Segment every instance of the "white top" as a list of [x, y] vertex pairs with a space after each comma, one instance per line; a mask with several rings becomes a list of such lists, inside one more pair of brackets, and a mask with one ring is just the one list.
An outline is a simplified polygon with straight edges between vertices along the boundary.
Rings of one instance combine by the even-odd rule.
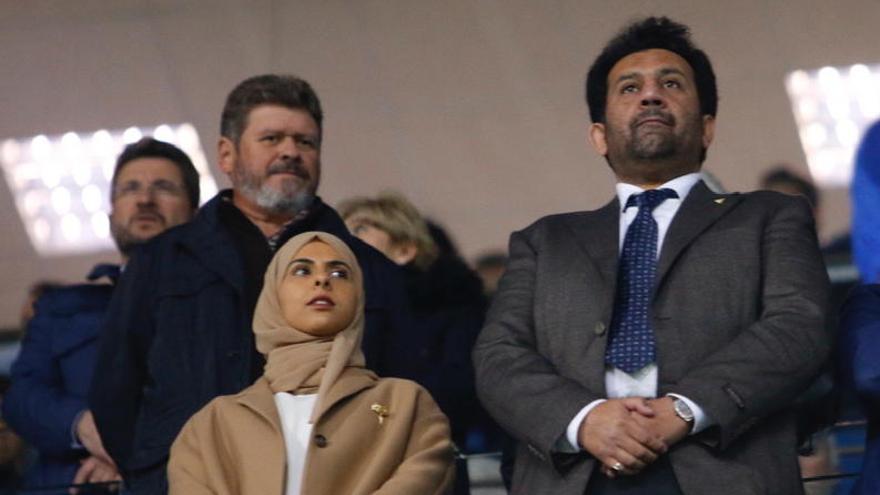
[[280, 417], [285, 444], [287, 473], [284, 495], [300, 495], [307, 451], [313, 425], [309, 422], [318, 394], [296, 395], [284, 392], [279, 392], [274, 395], [275, 403]]
[[[606, 366], [605, 380], [606, 390], [609, 399], [632, 397], [657, 397], [658, 369], [656, 363], [652, 363], [631, 375], [612, 366]], [[668, 198], [653, 210], [652, 215], [658, 226], [657, 257], [659, 257], [668, 228], [684, 200], [692, 188], [702, 178], [700, 173], [691, 173], [676, 178], [658, 187], [672, 189], [678, 194], [678, 198]], [[638, 207], [625, 208], [630, 195], [644, 193], [642, 188], [631, 184], [617, 183], [616, 190], [621, 209], [619, 235], [619, 250], [622, 250], [626, 232], [638, 213]], [[566, 439], [570, 445], [566, 446], [579, 450], [577, 434], [583, 420], [590, 411], [607, 399], [598, 399], [585, 406], [571, 421], [566, 431]], [[698, 433], [712, 424], [711, 420], [697, 404], [685, 397], [678, 394], [669, 394], [685, 401], [691, 409], [695, 417], [692, 434]]]

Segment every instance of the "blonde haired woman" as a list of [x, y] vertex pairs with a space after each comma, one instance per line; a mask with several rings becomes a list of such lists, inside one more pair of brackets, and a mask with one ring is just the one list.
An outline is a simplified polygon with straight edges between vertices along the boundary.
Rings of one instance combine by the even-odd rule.
[[311, 232], [295, 236], [280, 249], [268, 267], [254, 319], [257, 349], [268, 358], [264, 374], [255, 384], [236, 395], [217, 397], [188, 421], [172, 447], [168, 471], [171, 494], [372, 494], [417, 495], [446, 493], [452, 482], [454, 468], [448, 423], [428, 393], [412, 381], [379, 378], [365, 367], [360, 347], [363, 326], [364, 300], [361, 271], [353, 254], [343, 242], [328, 233]]
[[[399, 193], [385, 192], [373, 197], [355, 197], [340, 203], [338, 210], [352, 234], [376, 248], [401, 267], [410, 304], [409, 310], [412, 321], [406, 332], [389, 339], [384, 349], [396, 359], [384, 363], [383, 374], [413, 380], [427, 388], [451, 422], [453, 442], [465, 452], [470, 453], [499, 449], [500, 430], [482, 409], [476, 396], [471, 355], [474, 343], [483, 323], [487, 303], [479, 277], [457, 254], [440, 249], [432, 237], [426, 221], [412, 203]], [[459, 469], [456, 493], [467, 493], [464, 469]]]

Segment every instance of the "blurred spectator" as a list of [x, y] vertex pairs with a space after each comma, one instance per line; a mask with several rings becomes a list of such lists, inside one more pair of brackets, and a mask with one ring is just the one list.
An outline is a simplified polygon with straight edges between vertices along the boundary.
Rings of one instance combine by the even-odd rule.
[[[34, 315], [34, 305], [37, 299], [46, 291], [60, 287], [59, 283], [47, 281], [41, 281], [31, 285], [21, 309], [20, 318], [20, 326], [15, 329], [3, 332], [2, 341], [0, 345], [0, 402], [8, 389], [10, 384], [10, 377], [12, 365], [20, 352], [22, 336], [26, 327]], [[17, 488], [20, 483], [19, 479], [24, 470], [32, 464], [37, 455], [22, 441], [20, 436], [8, 426], [4, 419], [0, 419], [0, 494]]]
[[450, 419], [454, 440], [459, 447], [483, 450], [484, 446], [467, 441], [470, 430], [482, 426], [474, 423], [481, 411], [475, 392], [470, 353], [483, 321], [486, 305], [479, 278], [455, 253], [447, 234], [435, 226], [441, 238], [446, 240], [446, 250], [440, 251], [423, 218], [415, 207], [403, 196], [393, 193], [384, 193], [374, 198], [358, 197], [340, 203], [339, 210], [351, 232], [380, 251], [404, 269], [414, 324], [401, 336], [390, 339], [389, 345], [400, 349], [391, 353], [400, 358], [389, 365], [386, 374], [413, 380], [426, 387]]
[[0, 494], [13, 493], [17, 489], [19, 482], [20, 467], [22, 466], [25, 450], [25, 445], [19, 436], [9, 428], [5, 421], [0, 420]]
[[450, 235], [440, 224], [425, 216], [425, 221], [428, 231], [436, 246], [438, 251], [438, 256], [462, 258], [458, 247]]
[[855, 171], [851, 187], [853, 255], [862, 280], [867, 283], [880, 283], [880, 221], [880, 120], [867, 129], [856, 155]]
[[780, 164], [769, 171], [761, 178], [761, 189], [770, 190], [780, 192], [785, 194], [805, 197], [815, 212], [820, 208], [818, 191], [811, 181], [803, 177], [792, 171], [790, 165]]
[[867, 440], [861, 475], [853, 490], [854, 495], [872, 495], [880, 493], [880, 358], [880, 268], [880, 121], [868, 129], [858, 149], [851, 192], [853, 208], [853, 219], [852, 226], [854, 254], [862, 279], [869, 284], [858, 286], [853, 290], [842, 311], [840, 339], [838, 347], [838, 363], [841, 379], [846, 388], [855, 392], [859, 400], [868, 423]]
[[852, 493], [856, 495], [875, 495], [880, 493], [880, 358], [880, 284], [859, 285], [851, 294], [843, 310], [839, 349], [838, 363], [844, 386], [855, 391], [860, 401], [868, 423], [867, 432], [867, 440], [862, 467], [862, 476], [857, 482]]
[[[90, 283], [49, 289], [39, 296], [23, 342], [21, 353], [12, 370], [12, 384], [3, 403], [3, 412], [10, 425], [37, 449], [40, 458], [26, 476], [25, 485], [29, 488], [58, 487], [73, 483], [104, 483], [120, 479], [116, 467], [106, 452], [86, 403], [86, 394], [94, 372], [99, 328], [119, 274], [119, 265], [100, 264], [88, 276]], [[198, 175], [190, 159], [175, 146], [148, 137], [128, 146], [118, 158], [112, 181], [110, 222], [112, 234], [124, 263], [136, 247], [164, 230], [189, 220], [198, 205]], [[66, 493], [65, 489], [56, 488], [55, 493]], [[109, 283], [95, 283], [106, 277]]]
[[[792, 170], [793, 166], [781, 164], [774, 167], [763, 176], [759, 184], [760, 189], [776, 191], [786, 194], [804, 197], [812, 207], [814, 218], [817, 224], [817, 233], [819, 230], [819, 223], [821, 219], [821, 195], [819, 190], [810, 179], [804, 177]], [[851, 264], [851, 241], [848, 233], [836, 237], [822, 247], [822, 251], [827, 263], [842, 264]]]
[[507, 256], [506, 252], [499, 250], [493, 250], [485, 253], [477, 257], [475, 261], [475, 268], [476, 272], [482, 281], [484, 293], [489, 300], [496, 292], [498, 283], [505, 270], [507, 262]]
[[34, 315], [34, 307], [37, 300], [42, 294], [48, 290], [60, 287], [60, 283], [48, 281], [41, 281], [32, 285], [21, 308], [20, 317], [20, 326], [13, 331], [4, 332], [0, 346], [0, 393], [4, 393], [8, 387], [8, 379], [11, 372], [12, 365], [19, 353], [22, 339], [28, 324]]
[[32, 284], [28, 291], [27, 297], [22, 305], [20, 313], [20, 327], [22, 336], [32, 318], [35, 316], [35, 302], [46, 292], [58, 288], [63, 285], [59, 282], [47, 280], [43, 280]]

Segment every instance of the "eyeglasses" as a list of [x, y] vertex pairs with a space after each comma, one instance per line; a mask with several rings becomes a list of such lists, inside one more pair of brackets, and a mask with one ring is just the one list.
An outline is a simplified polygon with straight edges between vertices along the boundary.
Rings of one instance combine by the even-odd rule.
[[124, 197], [132, 197], [139, 196], [142, 192], [146, 192], [149, 196], [160, 196], [175, 197], [183, 195], [183, 188], [179, 185], [167, 180], [157, 180], [147, 186], [138, 181], [132, 181], [117, 185], [114, 196], [117, 198]]

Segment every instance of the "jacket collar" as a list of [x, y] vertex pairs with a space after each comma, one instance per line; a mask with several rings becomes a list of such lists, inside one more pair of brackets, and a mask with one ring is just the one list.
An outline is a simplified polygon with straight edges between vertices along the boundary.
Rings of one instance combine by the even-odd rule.
[[188, 224], [189, 228], [184, 229], [178, 241], [182, 246], [209, 269], [225, 280], [239, 291], [243, 290], [245, 282], [243, 269], [235, 242], [228, 230], [221, 223], [219, 210], [223, 205], [225, 198], [231, 194], [231, 189], [222, 191], [202, 206], [199, 210], [196, 217]]
[[[739, 193], [729, 194], [717, 194], [708, 189], [703, 181], [699, 181], [690, 190], [670, 226], [666, 236], [658, 264], [656, 283], [657, 288], [669, 270], [685, 248], [701, 233], [708, 228], [741, 200]], [[574, 217], [566, 217], [571, 231], [578, 244], [586, 253], [605, 285], [607, 294], [615, 294], [619, 256], [620, 202], [616, 197], [600, 209], [583, 213]]]
[[567, 217], [567, 222], [578, 244], [587, 254], [609, 291], [613, 295], [617, 277], [620, 207], [617, 197], [598, 210], [586, 212], [576, 217]]
[[[177, 242], [198, 259], [211, 271], [215, 273], [241, 293], [245, 285], [245, 275], [236, 243], [228, 229], [223, 224], [220, 217], [220, 208], [224, 207], [226, 201], [231, 201], [232, 189], [224, 189], [200, 208], [195, 218], [182, 230]], [[280, 244], [297, 234], [309, 230], [320, 230], [334, 234], [348, 242], [351, 238], [343, 221], [335, 211], [324, 203], [319, 197], [315, 197], [306, 217], [286, 227], [281, 237]]]
[[[281, 434], [281, 424], [274, 398], [274, 394], [269, 386], [268, 380], [264, 377], [260, 377], [254, 384], [243, 391], [236, 396], [236, 402], [252, 410], [271, 424]], [[338, 402], [365, 389], [373, 387], [379, 379], [370, 371], [363, 368], [347, 368], [344, 373], [330, 390], [324, 410], [315, 422], [319, 422]]]
[[692, 189], [680, 207], [667, 232], [662, 251], [659, 258], [655, 287], [659, 287], [668, 272], [685, 248], [689, 245], [703, 232], [734, 207], [742, 198], [738, 193], [728, 194], [718, 194], [711, 191], [701, 180]]
[[602, 310], [602, 314], [610, 318], [617, 284], [618, 240], [620, 209], [618, 200], [615, 198], [600, 209], [564, 217], [572, 238], [580, 249], [586, 253], [584, 257], [572, 256], [573, 269], [571, 273], [580, 273], [581, 269], [575, 267], [582, 260], [592, 268], [592, 272], [598, 274], [597, 278], [585, 279], [575, 286], [590, 285], [589, 297], [597, 297], [596, 303]]

